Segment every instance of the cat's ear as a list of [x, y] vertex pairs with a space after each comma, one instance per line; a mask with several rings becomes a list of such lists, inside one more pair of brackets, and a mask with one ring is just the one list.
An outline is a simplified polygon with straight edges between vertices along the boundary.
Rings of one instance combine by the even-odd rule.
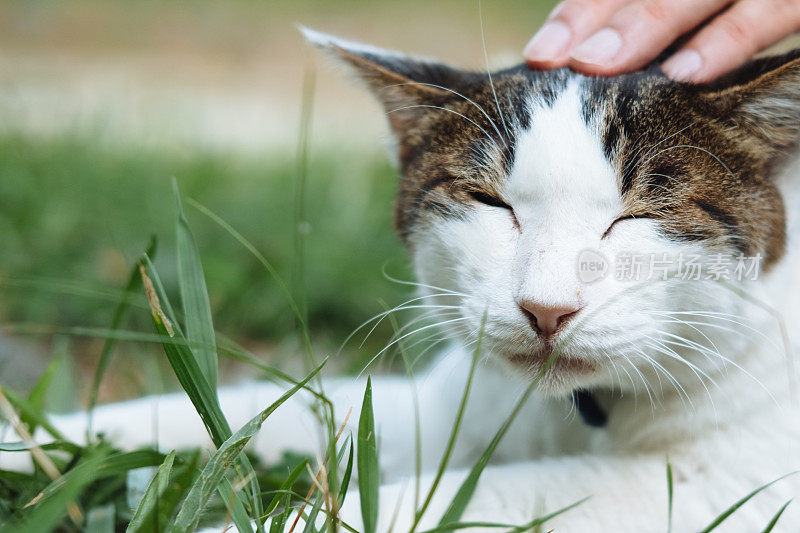
[[453, 87], [464, 81], [465, 73], [432, 60], [408, 56], [401, 53], [343, 40], [301, 26], [300, 30], [309, 42], [331, 54], [364, 81], [384, 106], [391, 126], [395, 134], [401, 139], [412, 130], [422, 117], [431, 112], [434, 106], [440, 105], [450, 95]]
[[757, 144], [752, 147], [767, 152], [760, 155], [771, 157], [797, 147], [800, 142], [800, 49], [786, 54], [756, 59], [722, 78], [706, 88], [706, 97], [710, 99], [719, 120], [730, 125], [732, 133], [745, 135]]

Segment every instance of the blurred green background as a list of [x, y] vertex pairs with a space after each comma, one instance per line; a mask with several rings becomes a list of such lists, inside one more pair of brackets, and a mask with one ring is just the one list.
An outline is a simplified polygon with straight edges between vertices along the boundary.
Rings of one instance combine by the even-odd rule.
[[[301, 40], [296, 24], [387, 47], [437, 57], [468, 68], [484, 69], [478, 1], [367, 0], [227, 1], [19, 1], [0, 3], [0, 321], [0, 382], [25, 389], [55, 353], [67, 354], [73, 369], [54, 408], [67, 409], [81, 405], [103, 340], [67, 334], [76, 326], [107, 327], [128, 271], [154, 233], [160, 239], [156, 265], [174, 295], [174, 203], [170, 181], [175, 176], [183, 194], [210, 208], [249, 239], [277, 268], [289, 284], [303, 276], [311, 330], [320, 353], [335, 353], [342, 341], [362, 321], [412, 296], [408, 287], [387, 281], [382, 272], [410, 280], [407, 256], [392, 232], [391, 207], [398, 177], [383, 154], [386, 135], [381, 110], [361, 88], [327, 65]], [[268, 361], [291, 370], [299, 365], [292, 318], [276, 286], [260, 266], [230, 235], [195, 209], [186, 206], [203, 258], [217, 328]], [[549, 1], [485, 0], [482, 9], [489, 63], [500, 68], [519, 61], [519, 51], [554, 3]], [[100, 396], [105, 401], [161, 390], [161, 353], [150, 345], [121, 344]], [[302, 160], [297, 153], [305, 87], [311, 123], [307, 156], [306, 217], [296, 225], [295, 196]], [[387, 342], [393, 330], [385, 323], [363, 347], [352, 341], [331, 365], [339, 371], [354, 371]], [[152, 332], [147, 311], [136, 310], [125, 329]], [[299, 275], [294, 243], [299, 230], [305, 238], [305, 267]], [[245, 369], [226, 363], [222, 379], [237, 380]]]

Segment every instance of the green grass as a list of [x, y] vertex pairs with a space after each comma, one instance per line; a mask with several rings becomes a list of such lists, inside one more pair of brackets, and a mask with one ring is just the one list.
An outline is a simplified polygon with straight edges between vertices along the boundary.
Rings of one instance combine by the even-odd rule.
[[[293, 153], [239, 156], [197, 151], [190, 153], [148, 150], [143, 148], [107, 149], [95, 138], [28, 139], [21, 136], [0, 136], [0, 235], [0, 318], [5, 323], [29, 323], [65, 326], [107, 326], [129, 268], [153, 233], [159, 236], [158, 264], [172, 264], [176, 255], [175, 232], [169, 231], [173, 202], [170, 178], [175, 176], [184, 196], [209, 208], [238, 230], [260, 250], [285, 280], [292, 280], [295, 241], [293, 205], [297, 163]], [[395, 305], [409, 293], [409, 288], [386, 282], [381, 272], [384, 265], [396, 277], [409, 279], [407, 256], [392, 232], [391, 211], [397, 176], [380, 151], [371, 154], [315, 153], [308, 163], [305, 196], [304, 278], [309, 326], [324, 349], [334, 350], [356, 324], [381, 311], [378, 296]], [[277, 345], [293, 333], [295, 322], [285, 310], [279, 288], [263, 272], [261, 265], [213, 221], [187, 205], [186, 217], [193, 225], [211, 297], [213, 324], [239, 341]], [[178, 278], [173, 269], [163, 268], [166, 293], [177, 294]], [[75, 297], [88, 291], [111, 291], [111, 298]], [[391, 330], [387, 323], [376, 332], [375, 339], [385, 338]], [[134, 325], [142, 328], [141, 314], [134, 314]], [[361, 361], [357, 357], [348, 368], [356, 368]], [[377, 340], [365, 349], [377, 348]]]

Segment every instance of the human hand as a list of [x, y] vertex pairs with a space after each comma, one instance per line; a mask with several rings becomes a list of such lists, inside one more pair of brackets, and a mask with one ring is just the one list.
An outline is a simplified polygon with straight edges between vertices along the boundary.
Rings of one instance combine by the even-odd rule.
[[696, 31], [662, 66], [663, 71], [674, 79], [699, 83], [708, 82], [746, 62], [755, 54], [800, 29], [800, 0], [563, 0], [552, 12], [544, 25], [526, 46], [523, 54], [530, 67], [547, 69], [567, 66], [588, 75], [613, 75], [638, 69], [648, 64], [680, 37]]

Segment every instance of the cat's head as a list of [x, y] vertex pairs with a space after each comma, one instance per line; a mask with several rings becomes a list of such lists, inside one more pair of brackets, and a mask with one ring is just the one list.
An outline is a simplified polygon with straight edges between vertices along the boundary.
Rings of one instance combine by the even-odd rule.
[[401, 178], [395, 211], [397, 232], [410, 249], [419, 280], [430, 294], [451, 294], [432, 298], [443, 305], [442, 320], [469, 342], [481, 334], [486, 351], [534, 376], [555, 350], [559, 353], [540, 385], [554, 394], [597, 385], [633, 388], [675, 380], [684, 387], [717, 370], [751, 338], [741, 324], [748, 305], [739, 292], [760, 282], [783, 256], [786, 238], [784, 205], [774, 176], [800, 136], [800, 53], [756, 61], [712, 86], [699, 87], [670, 81], [656, 69], [610, 78], [590, 78], [565, 70], [537, 71], [521, 66], [490, 74], [466, 72], [437, 63], [307, 32], [310, 41], [333, 52], [365, 81], [385, 107], [395, 140]]

